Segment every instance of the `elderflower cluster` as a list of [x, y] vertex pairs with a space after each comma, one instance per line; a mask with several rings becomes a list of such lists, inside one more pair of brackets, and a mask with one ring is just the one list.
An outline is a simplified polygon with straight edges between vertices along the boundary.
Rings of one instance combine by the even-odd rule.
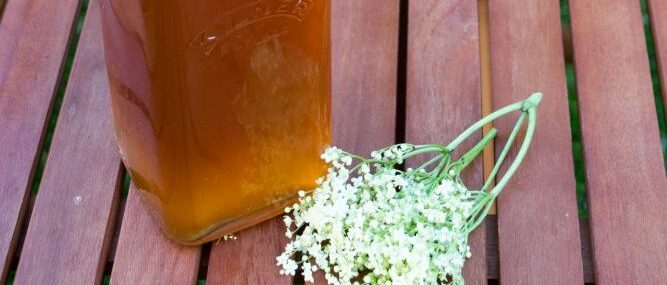
[[[467, 241], [466, 223], [472, 212], [474, 203], [470, 193], [457, 177], [424, 175], [424, 169], [401, 171], [394, 167], [414, 150], [414, 146], [402, 144], [372, 154], [370, 159], [364, 159], [347, 153], [333, 147], [326, 150], [322, 158], [331, 165], [326, 176], [317, 181], [318, 185], [311, 195], [299, 191], [300, 201], [284, 210], [290, 214], [285, 216], [286, 236], [292, 239], [277, 260], [282, 274], [293, 275], [300, 268], [306, 281], [313, 282], [313, 273], [322, 270], [329, 284], [463, 284], [462, 269], [465, 259], [471, 255]], [[353, 160], [361, 159], [360, 163], [353, 166]]]

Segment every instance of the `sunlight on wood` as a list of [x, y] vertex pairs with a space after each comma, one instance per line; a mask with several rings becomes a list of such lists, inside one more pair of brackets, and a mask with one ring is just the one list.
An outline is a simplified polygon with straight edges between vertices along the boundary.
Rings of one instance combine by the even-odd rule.
[[[478, 0], [479, 37], [480, 51], [481, 81], [482, 109], [482, 116], [486, 116], [493, 111], [493, 105], [491, 89], [490, 55], [489, 50], [488, 7], [488, 0]], [[483, 156], [483, 171], [485, 180], [489, 177], [490, 173], [494, 166], [494, 144], [490, 143], [484, 151]], [[493, 123], [490, 123], [483, 128], [483, 135], [486, 135], [493, 127]], [[488, 214], [496, 214], [495, 203]], [[489, 188], [493, 188], [495, 183], [492, 183]]]

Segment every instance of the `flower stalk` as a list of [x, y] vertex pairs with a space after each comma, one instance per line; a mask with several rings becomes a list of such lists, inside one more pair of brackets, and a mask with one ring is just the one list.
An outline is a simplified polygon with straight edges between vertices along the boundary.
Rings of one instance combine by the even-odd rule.
[[[504, 107], [479, 120], [446, 146], [435, 144], [422, 145], [398, 144], [372, 152], [369, 158], [345, 152], [334, 147], [327, 149], [322, 158], [331, 165], [327, 176], [318, 180], [318, 187], [308, 195], [301, 190], [299, 202], [285, 210], [293, 216], [285, 216], [286, 236], [293, 239], [277, 259], [282, 274], [294, 275], [297, 268], [302, 268], [305, 281], [313, 281], [312, 273], [322, 269], [329, 284], [463, 284], [462, 269], [464, 260], [471, 255], [467, 236], [482, 223], [493, 203], [517, 170], [524, 158], [531, 143], [536, 128], [536, 111], [543, 94], [535, 93], [525, 100]], [[463, 184], [460, 175], [497, 135], [497, 130], [493, 129], [474, 146], [456, 160], [451, 154], [466, 140], [490, 122], [514, 112], [521, 113], [487, 180], [480, 190], [469, 190]], [[495, 186], [488, 189], [500, 170], [526, 121], [527, 125], [526, 133], [517, 154]], [[425, 163], [413, 169], [401, 170], [396, 167], [417, 156], [429, 156]], [[302, 257], [295, 261], [298, 252]]]

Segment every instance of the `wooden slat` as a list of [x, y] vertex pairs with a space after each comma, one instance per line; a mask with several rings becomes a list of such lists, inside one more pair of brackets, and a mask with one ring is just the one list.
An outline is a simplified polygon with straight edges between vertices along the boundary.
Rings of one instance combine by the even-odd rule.
[[122, 226], [116, 251], [111, 278], [111, 284], [195, 284], [197, 279], [201, 247], [185, 246], [179, 245], [170, 240], [162, 233], [153, 219], [150, 215], [134, 185], [132, 185], [127, 199]]
[[[481, 117], [481, 103], [480, 54], [478, 32], [478, 14], [477, 1], [461, 0], [429, 0], [420, 2], [410, 1], [409, 10], [407, 78], [406, 121], [406, 141], [417, 144], [439, 143], [446, 144], [452, 140]], [[467, 260], [464, 272], [466, 284], [487, 284], [486, 241], [485, 228], [481, 227], [469, 237], [473, 256]], [[481, 158], [473, 163], [463, 175], [468, 187], [479, 189], [483, 183], [483, 167]], [[474, 136], [460, 147], [464, 150], [474, 146], [481, 137], [481, 133]]]
[[86, 20], [60, 116], [39, 193], [36, 200], [20, 259], [15, 284], [71, 284], [75, 283], [96, 284], [100, 282], [113, 227], [118, 197], [118, 183], [121, 166], [117, 148], [115, 144], [108, 101], [108, 84], [104, 59], [99, 55], [103, 53], [97, 9], [98, 1], [92, 1], [90, 10], [94, 10]]
[[[485, 220], [485, 225], [482, 225], [487, 228], [487, 247], [488, 279], [499, 279], [500, 275], [499, 269], [498, 246], [498, 238], [496, 228], [497, 230], [497, 215], [490, 215]], [[592, 260], [591, 256], [590, 231], [588, 220], [580, 220], [580, 229], [581, 247], [583, 258], [584, 280], [585, 283], [595, 283]]]
[[396, 92], [399, 18], [399, 0], [369, 1], [347, 0], [332, 0], [332, 23], [333, 103], [332, 124], [335, 146], [364, 155], [369, 155], [372, 150], [394, 143], [395, 139], [396, 113]]
[[595, 0], [591, 1], [570, 1], [570, 7], [574, 41], [575, 61], [587, 182], [594, 260], [597, 284], [664, 284], [667, 279], [667, 219], [664, 208], [667, 203], [667, 179], [663, 162], [646, 45], [642, 24], [642, 18], [639, 1], [629, 0], [618, 0], [612, 1]]
[[663, 104], [663, 106], [667, 106], [667, 29], [667, 1], [661, 0], [647, 0], [648, 7], [650, 18], [656, 56], [659, 75], [662, 88], [661, 93]]
[[[564, 64], [559, 7], [558, 1], [536, 0], [521, 0], [517, 1], [489, 1], [490, 35], [493, 101], [496, 108], [524, 99], [534, 91], [544, 92], [544, 98], [538, 110], [537, 129], [529, 152], [518, 171], [499, 198], [498, 205], [498, 222], [500, 258], [500, 275], [502, 284], [583, 284], [583, 278], [577, 206], [575, 196], [575, 185]], [[500, 134], [495, 151], [500, 151], [516, 121], [516, 117], [502, 119], [495, 124]], [[594, 20], [596, 12], [592, 12], [586, 16]]]
[[32, 172], [38, 156], [43, 132], [53, 96], [55, 91], [79, 2], [75, 0], [52, 1], [48, 0], [7, 1], [0, 25], [0, 159], [0, 214], [0, 283], [5, 283], [8, 267], [16, 242], [30, 187]]
[[284, 225], [281, 218], [276, 218], [236, 234], [237, 240], [221, 241], [213, 244], [209, 264], [209, 271], [206, 284], [268, 284], [285, 285], [292, 284], [292, 277], [279, 274], [279, 269], [276, 263], [276, 258], [283, 250], [288, 241], [284, 234]]
[[[332, 52], [333, 74], [333, 110], [332, 117], [334, 144], [344, 149], [367, 156], [372, 150], [395, 143], [396, 115], [396, 89], [398, 49], [399, 16], [400, 0], [372, 1], [341, 0], [332, 2]], [[315, 277], [315, 285], [328, 284], [320, 270]]]

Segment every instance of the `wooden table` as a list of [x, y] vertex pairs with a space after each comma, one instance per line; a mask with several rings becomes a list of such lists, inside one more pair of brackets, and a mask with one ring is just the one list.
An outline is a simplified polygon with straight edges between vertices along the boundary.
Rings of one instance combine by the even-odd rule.
[[[473, 257], [465, 267], [467, 284], [584, 284], [666, 284], [667, 269], [667, 185], [639, 0], [570, 0], [573, 45], [564, 48], [558, 1], [535, 0], [491, 1], [489, 7], [465, 0], [333, 0], [333, 127], [336, 145], [361, 153], [398, 141], [446, 143], [488, 109], [516, 101], [539, 89], [546, 95], [540, 107], [537, 132], [530, 154], [497, 203], [497, 214], [472, 236]], [[110, 280], [115, 284], [288, 284], [300, 281], [278, 275], [275, 258], [286, 242], [280, 222], [274, 219], [238, 234], [238, 240], [195, 247], [178, 246], [161, 235], [131, 189], [127, 197], [122, 193], [125, 174], [113, 137], [97, 0], [91, 0], [89, 8], [76, 0], [7, 0], [0, 24], [0, 284], [13, 280], [14, 284], [98, 284]], [[564, 54], [572, 54], [573, 48], [590, 219], [578, 220]], [[648, 0], [661, 80], [667, 73], [667, 1]], [[481, 185], [484, 165], [479, 161], [465, 177], [471, 187]], [[512, 123], [510, 119], [496, 123], [502, 135], [496, 144], [502, 144]], [[71, 73], [64, 72], [67, 55], [77, 48]], [[490, 36], [479, 32], [478, 19], [488, 19]], [[77, 18], [86, 17], [80, 39], [75, 39]], [[56, 118], [54, 138], [44, 138]]]

